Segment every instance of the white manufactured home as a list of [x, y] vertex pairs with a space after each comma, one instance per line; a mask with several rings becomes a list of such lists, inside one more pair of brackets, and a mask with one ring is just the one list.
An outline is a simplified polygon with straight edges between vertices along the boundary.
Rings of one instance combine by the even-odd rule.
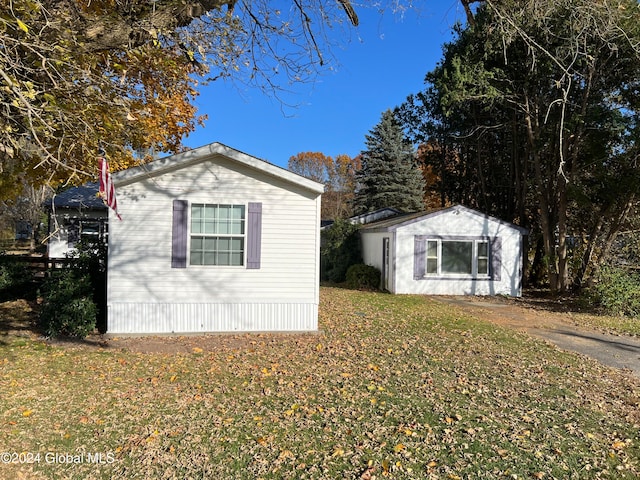
[[527, 233], [526, 229], [456, 204], [452, 207], [428, 213], [401, 215], [365, 225], [360, 231], [364, 263], [377, 267], [382, 271], [382, 287], [392, 293], [444, 295], [499, 295], [520, 296], [522, 292], [523, 238]]
[[113, 178], [121, 221], [110, 210], [107, 303], [108, 315], [107, 334], [139, 334], [317, 330], [319, 291], [319, 248], [320, 204], [323, 185], [221, 144], [215, 143], [114, 174]]

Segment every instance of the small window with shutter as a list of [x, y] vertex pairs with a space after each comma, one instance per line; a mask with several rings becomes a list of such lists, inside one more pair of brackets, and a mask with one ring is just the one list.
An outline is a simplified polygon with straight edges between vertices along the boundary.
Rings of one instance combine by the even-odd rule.
[[193, 203], [189, 206], [187, 200], [174, 200], [173, 205], [172, 268], [187, 268], [187, 258], [189, 265], [226, 266], [240, 267], [246, 265], [246, 269], [260, 269], [262, 217], [262, 204], [257, 202], [246, 205]]
[[191, 204], [190, 265], [243, 266], [245, 249], [245, 205], [219, 204]]

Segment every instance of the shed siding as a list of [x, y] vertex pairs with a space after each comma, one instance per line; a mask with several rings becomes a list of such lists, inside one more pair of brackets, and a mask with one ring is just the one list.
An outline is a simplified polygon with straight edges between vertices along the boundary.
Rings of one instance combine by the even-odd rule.
[[[111, 220], [110, 229], [108, 295], [109, 315], [108, 332], [121, 333], [263, 330], [304, 330], [317, 328], [318, 280], [318, 264], [319, 195], [253, 169], [241, 166], [223, 157], [216, 157], [193, 165], [134, 183], [117, 186], [119, 208], [123, 221]], [[184, 199], [191, 203], [262, 204], [260, 268], [205, 266], [187, 266], [182, 269], [171, 268], [172, 236], [172, 204], [174, 199]]]

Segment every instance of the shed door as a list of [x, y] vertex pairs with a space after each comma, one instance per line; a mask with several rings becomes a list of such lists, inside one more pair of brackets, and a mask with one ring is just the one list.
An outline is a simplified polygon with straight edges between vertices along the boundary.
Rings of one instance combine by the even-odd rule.
[[383, 290], [389, 290], [390, 282], [390, 270], [389, 266], [390, 260], [389, 261], [390, 255], [389, 256], [390, 243], [388, 237], [384, 237], [382, 246], [383, 252], [382, 251], [383, 258], [382, 267], [382, 284]]

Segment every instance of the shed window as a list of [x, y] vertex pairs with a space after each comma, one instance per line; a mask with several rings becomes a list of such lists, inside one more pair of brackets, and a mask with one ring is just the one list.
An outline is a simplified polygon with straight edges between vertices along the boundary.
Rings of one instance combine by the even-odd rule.
[[245, 239], [245, 205], [220, 204], [192, 204], [191, 209], [190, 257], [190, 265], [244, 266]]
[[437, 240], [426, 240], [426, 253], [425, 258], [426, 264], [425, 272], [427, 276], [450, 276], [448, 275], [461, 276], [484, 277], [489, 276], [489, 242], [486, 240], [455, 240], [437, 239]]

